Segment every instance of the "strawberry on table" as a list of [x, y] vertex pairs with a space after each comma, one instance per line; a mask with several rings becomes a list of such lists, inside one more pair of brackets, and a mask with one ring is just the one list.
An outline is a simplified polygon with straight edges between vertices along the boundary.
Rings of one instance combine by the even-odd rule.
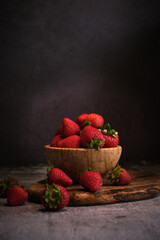
[[47, 180], [49, 185], [50, 183], [50, 185], [54, 183], [57, 184], [61, 185], [65, 187], [73, 184], [73, 181], [72, 180], [65, 172], [58, 168], [55, 168], [53, 165], [52, 168], [49, 170], [47, 170]]
[[84, 187], [85, 189], [90, 191], [92, 192], [96, 192], [101, 188], [103, 181], [101, 176], [98, 172], [94, 171], [91, 170], [91, 168], [87, 168], [89, 169], [81, 175], [80, 178], [80, 185]]
[[119, 141], [119, 137], [118, 132], [113, 129], [112, 130], [109, 123], [106, 124], [102, 127], [98, 127], [98, 128], [103, 134], [105, 141], [104, 148], [108, 148], [115, 147], [118, 145]]
[[94, 148], [98, 149], [103, 147], [104, 145], [105, 140], [103, 134], [97, 129], [91, 126], [88, 126], [84, 127], [81, 133], [80, 139], [82, 147], [87, 148]]
[[69, 202], [69, 195], [65, 188], [57, 184], [53, 184], [53, 185], [46, 184], [46, 188], [43, 191], [41, 196], [41, 200], [42, 204], [45, 208], [49, 210], [56, 211], [61, 209], [67, 206]]
[[58, 147], [67, 148], [79, 148], [80, 146], [80, 136], [76, 135], [72, 135], [72, 136], [67, 137], [58, 142]]
[[62, 123], [63, 127], [62, 133], [63, 137], [67, 137], [73, 135], [79, 135], [80, 133], [80, 129], [79, 125], [70, 119], [68, 118], [64, 118]]
[[83, 125], [85, 126], [90, 125], [91, 125], [91, 126], [96, 128], [100, 126], [101, 127], [103, 126], [104, 122], [104, 120], [102, 116], [94, 113], [90, 113], [92, 114], [88, 114], [84, 121]]
[[17, 206], [22, 204], [27, 201], [28, 197], [28, 192], [23, 189], [23, 188], [19, 186], [15, 186], [11, 188], [8, 191], [7, 197], [7, 201], [10, 206]]
[[19, 185], [17, 180], [13, 177], [9, 177], [2, 179], [0, 182], [0, 196], [5, 197], [7, 196], [7, 193], [10, 188], [16, 185]]
[[80, 117], [79, 115], [75, 121], [81, 128], [82, 126], [84, 122], [84, 121], [88, 115], [89, 114], [83, 113], [85, 114], [81, 114]]
[[60, 135], [56, 135], [52, 140], [50, 144], [51, 147], [58, 147], [58, 142], [59, 142], [64, 138]]
[[129, 175], [127, 171], [118, 164], [117, 165], [114, 169], [113, 167], [111, 174], [110, 172], [110, 177], [109, 177], [112, 183], [114, 183], [116, 185], [128, 185], [130, 184], [132, 180], [131, 181], [131, 176]]

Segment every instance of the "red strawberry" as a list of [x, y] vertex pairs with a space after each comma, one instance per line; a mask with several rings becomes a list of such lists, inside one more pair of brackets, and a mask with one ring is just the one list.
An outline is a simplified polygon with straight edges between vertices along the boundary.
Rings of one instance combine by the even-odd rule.
[[43, 191], [41, 196], [41, 200], [42, 204], [45, 208], [49, 210], [56, 211], [61, 209], [67, 206], [69, 202], [69, 195], [65, 188], [61, 186], [56, 184], [50, 185], [46, 184], [46, 187]]
[[28, 197], [28, 192], [24, 190], [24, 189], [19, 186], [15, 186], [11, 188], [10, 188], [7, 195], [7, 201], [10, 206], [17, 206], [22, 204], [27, 201]]
[[108, 148], [115, 147], [117, 146], [119, 142], [119, 138], [118, 134], [114, 134], [114, 136], [108, 135], [103, 134], [105, 141], [104, 148]]
[[55, 136], [58, 135], [62, 135], [62, 131], [63, 127], [62, 124], [57, 130], [55, 134]]
[[58, 147], [58, 142], [62, 140], [63, 139], [61, 135], [56, 135], [52, 140], [50, 144], [51, 147]]
[[101, 187], [103, 182], [102, 179], [101, 175], [97, 172], [96, 171], [92, 171], [91, 168], [88, 168], [88, 171], [83, 173], [80, 177], [80, 185], [81, 185], [86, 189], [92, 192], [97, 192]]
[[62, 133], [63, 137], [67, 137], [73, 135], [79, 135], [80, 133], [80, 129], [79, 125], [70, 119], [68, 118], [64, 118], [63, 121], [62, 126], [63, 124], [63, 129]]
[[131, 182], [131, 178], [130, 176], [125, 169], [121, 168], [121, 167], [118, 163], [116, 167], [112, 169], [112, 171], [110, 175], [110, 178], [111, 182], [115, 184], [116, 185], [129, 185]]
[[53, 183], [61, 185], [65, 187], [66, 186], [72, 185], [73, 183], [72, 179], [68, 176], [65, 172], [58, 168], [54, 168], [54, 166], [51, 166], [53, 167], [49, 170], [47, 170], [47, 179], [49, 184], [53, 184]]
[[2, 179], [0, 182], [0, 196], [5, 197], [7, 196], [7, 193], [10, 188], [16, 185], [19, 185], [17, 180], [15, 178], [11, 177], [9, 177]]
[[76, 135], [71, 135], [73, 136], [70, 136], [66, 138], [65, 138], [62, 140], [58, 142], [58, 147], [67, 148], [79, 148], [80, 146], [80, 136]]
[[119, 141], [119, 137], [118, 132], [113, 129], [112, 130], [109, 123], [108, 123], [106, 124], [102, 127], [98, 127], [98, 129], [102, 132], [105, 139], [105, 142], [104, 147], [107, 148], [116, 147], [118, 145]]
[[84, 126], [91, 125], [91, 126], [96, 128], [100, 126], [101, 127], [103, 126], [104, 122], [104, 121], [103, 117], [97, 114], [93, 113], [90, 114], [89, 113], [84, 121]]
[[104, 146], [104, 142], [105, 140], [102, 133], [97, 129], [93, 127], [89, 126], [85, 126], [87, 127], [84, 127], [81, 133], [81, 134], [80, 138], [82, 147], [87, 148], [94, 148], [98, 149], [103, 147]]
[[80, 117], [79, 115], [75, 121], [81, 128], [82, 126], [84, 121], [88, 115], [89, 114], [84, 114], [86, 113], [80, 115]]

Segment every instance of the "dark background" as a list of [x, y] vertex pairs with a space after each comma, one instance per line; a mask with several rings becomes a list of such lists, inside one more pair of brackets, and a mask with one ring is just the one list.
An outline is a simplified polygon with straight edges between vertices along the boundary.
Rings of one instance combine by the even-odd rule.
[[43, 146], [50, 142], [56, 130], [61, 124], [63, 118], [68, 117], [75, 120], [79, 114], [95, 112], [102, 115], [107, 122], [120, 133], [120, 144], [123, 148], [121, 159], [122, 164], [153, 164], [159, 162], [159, 92], [158, 83], [160, 74], [159, 73], [160, 40], [159, 36], [160, 18], [160, 1], [104, 0], [100, 1], [94, 0], [77, 1], [73, 0], [63, 1], [45, 0], [34, 1], [24, 0], [5, 0], [1, 6], [1, 38], [0, 109], [1, 113], [0, 126], [1, 165], [16, 165], [46, 163]]

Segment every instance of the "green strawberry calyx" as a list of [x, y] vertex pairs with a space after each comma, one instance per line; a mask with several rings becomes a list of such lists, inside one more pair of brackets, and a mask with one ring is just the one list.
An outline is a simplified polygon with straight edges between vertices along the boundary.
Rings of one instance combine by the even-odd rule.
[[44, 198], [47, 206], [51, 209], [56, 209], [58, 205], [59, 205], [62, 200], [61, 191], [60, 193], [60, 189], [61, 188], [57, 187], [54, 183], [53, 186], [51, 186], [48, 184], [46, 184], [46, 191], [44, 196], [41, 197]]
[[91, 126], [91, 122], [90, 122], [86, 120], [85, 119], [81, 125], [82, 129], [83, 128], [86, 126]]
[[95, 138], [91, 140], [90, 143], [85, 143], [87, 144], [87, 148], [89, 149], [93, 149], [94, 148], [98, 150], [99, 150], [101, 145], [103, 144], [105, 140], [101, 140], [103, 141], [99, 140], [97, 137], [93, 137]]
[[115, 183], [119, 181], [119, 178], [122, 173], [123, 170], [119, 164], [117, 164], [116, 167], [113, 168], [110, 174], [109, 178], [112, 183]]
[[101, 127], [101, 126], [96, 127], [104, 134], [115, 137], [116, 139], [117, 136], [115, 135], [119, 133], [115, 130], [113, 128], [112, 130], [110, 124], [109, 123], [105, 123], [107, 124], [103, 124], [105, 125]]
[[1, 195], [2, 194], [6, 193], [4, 192], [10, 189], [12, 187], [17, 185], [17, 182], [12, 179], [12, 177], [9, 177], [2, 179], [0, 182]]

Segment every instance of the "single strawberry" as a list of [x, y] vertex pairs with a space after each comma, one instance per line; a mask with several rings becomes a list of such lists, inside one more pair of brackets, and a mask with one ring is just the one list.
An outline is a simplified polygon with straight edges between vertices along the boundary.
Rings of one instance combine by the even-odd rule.
[[62, 126], [63, 124], [63, 129], [62, 133], [63, 137], [66, 137], [74, 135], [79, 135], [80, 133], [80, 129], [79, 125], [70, 119], [68, 118], [64, 118], [63, 121]]
[[42, 204], [45, 208], [49, 210], [56, 211], [61, 209], [67, 206], [69, 202], [69, 195], [65, 188], [57, 184], [53, 184], [53, 185], [46, 184], [46, 188], [43, 191], [41, 195], [41, 200]]
[[0, 182], [0, 196], [5, 197], [7, 196], [7, 193], [10, 188], [16, 185], [19, 185], [17, 180], [13, 177], [9, 177], [2, 179]]
[[79, 148], [80, 146], [80, 136], [76, 135], [72, 135], [72, 136], [67, 137], [58, 142], [58, 147], [67, 148]]
[[113, 134], [116, 136], [111, 136], [106, 134], [106, 136], [104, 133], [105, 145], [104, 143], [104, 148], [108, 148], [115, 147], [117, 146], [119, 142], [119, 138], [118, 134]]
[[85, 119], [86, 121], [86, 117], [89, 115], [85, 113], [83, 114], [80, 115], [80, 117], [79, 115], [75, 121], [80, 127], [82, 127], [84, 122]]
[[88, 168], [88, 171], [84, 172], [80, 177], [80, 185], [84, 187], [85, 189], [90, 191], [93, 192], [97, 192], [101, 187], [103, 183], [102, 177], [101, 176], [98, 172], [90, 170], [92, 169], [90, 168]]
[[104, 148], [108, 148], [115, 147], [118, 145], [119, 141], [119, 137], [118, 132], [113, 129], [112, 130], [109, 123], [106, 124], [102, 127], [98, 127], [98, 128], [103, 134], [105, 141]]
[[81, 133], [80, 139], [82, 147], [87, 148], [94, 148], [98, 149], [103, 147], [104, 145], [105, 140], [102, 133], [97, 129], [93, 127], [89, 126], [85, 126], [87, 127], [84, 127]]
[[7, 197], [7, 201], [10, 206], [17, 206], [22, 204], [27, 201], [28, 197], [28, 192], [23, 189], [23, 188], [19, 186], [15, 186], [11, 188], [8, 191]]
[[83, 126], [85, 126], [89, 125], [96, 128], [100, 126], [101, 127], [103, 126], [104, 122], [104, 121], [103, 117], [97, 114], [93, 113], [90, 114], [89, 113], [83, 123]]
[[118, 164], [117, 165], [115, 168], [113, 168], [109, 178], [113, 184], [114, 183], [116, 185], [129, 185], [131, 182], [131, 177], [125, 169], [123, 168]]
[[62, 135], [63, 126], [61, 125], [57, 130], [55, 134], [55, 136], [58, 135]]
[[50, 185], [54, 183], [57, 184], [61, 185], [65, 187], [73, 184], [73, 181], [72, 180], [65, 172], [58, 168], [55, 168], [53, 165], [52, 168], [49, 170], [47, 170], [47, 181], [49, 185], [50, 183]]
[[63, 139], [61, 135], [56, 135], [52, 140], [50, 144], [51, 147], [58, 147], [58, 142], [62, 140]]

